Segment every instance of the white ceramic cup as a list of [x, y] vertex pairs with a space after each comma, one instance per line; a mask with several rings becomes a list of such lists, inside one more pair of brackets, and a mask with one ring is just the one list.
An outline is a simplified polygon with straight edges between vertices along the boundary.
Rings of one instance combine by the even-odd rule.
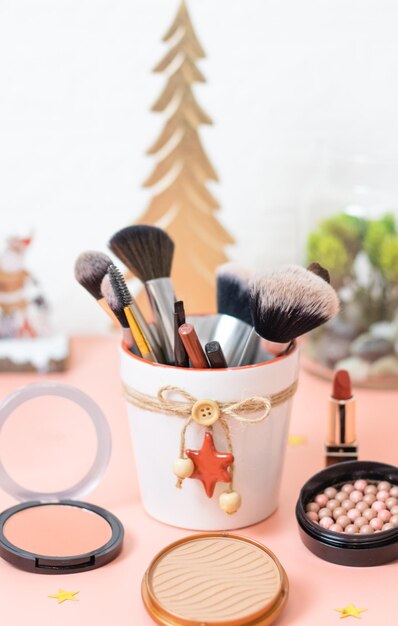
[[[236, 513], [228, 515], [219, 507], [219, 495], [226, 490], [229, 484], [218, 482], [212, 498], [208, 498], [200, 481], [189, 477], [183, 481], [182, 489], [176, 488], [176, 478], [172, 470], [174, 460], [179, 457], [181, 431], [184, 423], [181, 417], [150, 412], [127, 403], [142, 503], [148, 514], [166, 524], [193, 530], [232, 530], [257, 523], [271, 515], [277, 507], [279, 489], [286, 446], [292, 402], [292, 398], [272, 409], [267, 419], [258, 424], [244, 424], [228, 418], [235, 460], [233, 488], [241, 495], [242, 505]], [[179, 387], [198, 399], [210, 399], [222, 402], [238, 402], [250, 397], [275, 394], [291, 386], [298, 378], [299, 353], [296, 346], [288, 355], [258, 364], [230, 369], [189, 369], [150, 363], [133, 355], [121, 346], [121, 377], [124, 384], [141, 393], [156, 397], [159, 389], [166, 384]], [[192, 421], [186, 433], [186, 448], [198, 449], [202, 447], [205, 429]], [[213, 435], [216, 449], [221, 452], [228, 452], [224, 431], [219, 423], [213, 425]], [[182, 400], [181, 398], [168, 395], [168, 399]]]

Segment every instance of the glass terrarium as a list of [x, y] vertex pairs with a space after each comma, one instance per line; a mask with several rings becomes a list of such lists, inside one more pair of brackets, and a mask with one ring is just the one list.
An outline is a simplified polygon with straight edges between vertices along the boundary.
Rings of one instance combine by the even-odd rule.
[[322, 376], [330, 377], [335, 369], [347, 369], [355, 383], [363, 386], [398, 389], [398, 203], [396, 174], [398, 163], [397, 159], [372, 159], [362, 156], [348, 157], [334, 157], [328, 160], [310, 204], [311, 223], [307, 234], [306, 249], [308, 262], [318, 262], [329, 270], [332, 284], [338, 291], [341, 302], [341, 311], [337, 317], [309, 337], [305, 347], [305, 363], [308, 369]]

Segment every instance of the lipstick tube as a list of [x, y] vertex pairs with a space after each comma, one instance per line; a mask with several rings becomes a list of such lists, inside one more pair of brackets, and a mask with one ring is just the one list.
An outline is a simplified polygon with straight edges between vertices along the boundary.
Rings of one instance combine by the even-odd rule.
[[341, 400], [331, 397], [329, 401], [329, 409], [326, 447], [326, 467], [339, 462], [358, 459], [358, 447], [356, 441], [356, 402], [354, 397], [345, 400]]

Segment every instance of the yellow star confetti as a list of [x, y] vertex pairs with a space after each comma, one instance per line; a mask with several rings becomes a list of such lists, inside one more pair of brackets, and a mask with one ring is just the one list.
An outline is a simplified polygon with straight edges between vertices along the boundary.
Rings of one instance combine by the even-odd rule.
[[294, 447], [296, 446], [305, 445], [307, 442], [306, 436], [298, 435], [290, 434], [288, 440], [289, 445]]
[[53, 594], [48, 596], [49, 598], [53, 598], [58, 599], [58, 603], [62, 603], [67, 600], [75, 601], [79, 600], [73, 596], [79, 593], [79, 591], [66, 591], [62, 589], [59, 589], [58, 593]]
[[361, 613], [367, 610], [368, 609], [363, 608], [359, 608], [355, 607], [356, 606], [351, 603], [344, 608], [334, 610], [341, 613], [340, 618], [345, 618], [350, 616], [353, 617], [357, 618], [361, 618]]

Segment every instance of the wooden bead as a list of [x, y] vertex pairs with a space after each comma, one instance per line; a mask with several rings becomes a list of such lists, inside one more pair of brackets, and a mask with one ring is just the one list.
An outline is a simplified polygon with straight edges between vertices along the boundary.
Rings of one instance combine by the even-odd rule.
[[220, 508], [228, 514], [232, 514], [236, 512], [240, 508], [241, 504], [241, 495], [237, 492], [234, 491], [230, 492], [224, 492], [220, 495], [219, 500]]
[[188, 458], [177, 458], [174, 462], [173, 467], [173, 471], [176, 476], [181, 479], [185, 478], [190, 477], [194, 470], [194, 464], [192, 460]]

